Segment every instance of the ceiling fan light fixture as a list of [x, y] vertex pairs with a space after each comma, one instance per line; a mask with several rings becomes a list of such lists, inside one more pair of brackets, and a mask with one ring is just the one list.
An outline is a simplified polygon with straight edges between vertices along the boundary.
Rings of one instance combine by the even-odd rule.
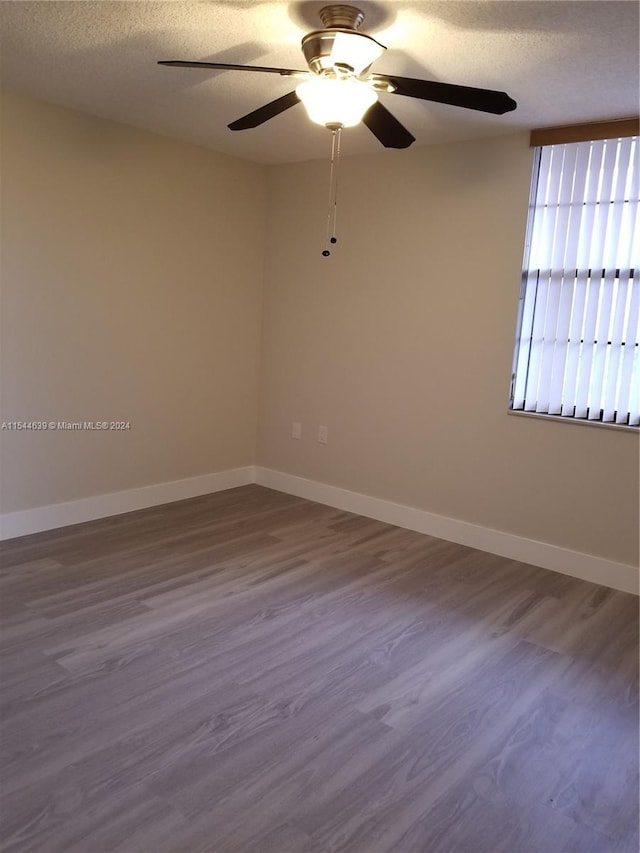
[[296, 92], [312, 121], [323, 126], [336, 127], [349, 127], [357, 125], [371, 106], [377, 101], [378, 96], [375, 90], [365, 83], [351, 78], [344, 79], [325, 77], [318, 77], [298, 85]]

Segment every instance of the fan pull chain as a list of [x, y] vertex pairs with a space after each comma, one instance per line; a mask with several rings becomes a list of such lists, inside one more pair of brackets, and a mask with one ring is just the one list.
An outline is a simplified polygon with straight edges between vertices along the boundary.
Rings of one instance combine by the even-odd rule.
[[330, 256], [329, 244], [333, 244], [337, 243], [336, 229], [337, 217], [337, 203], [338, 173], [341, 145], [341, 125], [336, 128], [331, 128], [332, 138], [331, 163], [330, 168], [329, 193], [329, 202], [328, 207], [325, 246], [321, 254], [325, 257]]
[[337, 242], [336, 230], [337, 224], [337, 211], [338, 189], [338, 173], [340, 161], [341, 145], [341, 133], [342, 129], [340, 126], [336, 131], [336, 152], [335, 173], [333, 199], [333, 219], [332, 234], [330, 242], [334, 244]]

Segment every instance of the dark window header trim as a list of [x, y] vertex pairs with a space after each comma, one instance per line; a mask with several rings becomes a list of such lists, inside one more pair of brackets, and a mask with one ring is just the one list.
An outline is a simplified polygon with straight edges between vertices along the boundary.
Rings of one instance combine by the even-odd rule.
[[640, 117], [631, 117], [613, 121], [596, 122], [583, 124], [535, 129], [530, 132], [530, 146], [535, 147], [607, 139], [613, 139], [640, 135]]

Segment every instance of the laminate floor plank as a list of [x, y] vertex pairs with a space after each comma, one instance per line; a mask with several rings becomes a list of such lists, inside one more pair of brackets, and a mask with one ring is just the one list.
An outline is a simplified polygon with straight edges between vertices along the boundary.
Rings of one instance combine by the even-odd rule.
[[187, 853], [632, 853], [638, 846], [638, 605], [636, 597], [266, 489], [249, 486], [0, 543], [1, 636], [0, 667], [1, 850], [7, 853]]
[[566, 664], [557, 655], [523, 642], [498, 654], [492, 664], [476, 676], [469, 686], [460, 684], [436, 698], [432, 706], [425, 705], [423, 713], [418, 720], [412, 715], [394, 727], [405, 734], [402, 748], [385, 757], [363, 777], [351, 786], [348, 799], [338, 794], [314, 812], [299, 815], [300, 824], [315, 840], [331, 849], [339, 837], [346, 850], [352, 842], [383, 851], [401, 849], [400, 840], [423, 820], [426, 802], [435, 804], [470, 773], [479, 760], [527, 708], [533, 698]]
[[[311, 841], [295, 817], [300, 809], [308, 808], [317, 798], [321, 803], [336, 787], [347, 791], [351, 781], [360, 777], [383, 754], [387, 754], [399, 746], [398, 735], [376, 721], [352, 714], [337, 713], [330, 720], [317, 710], [306, 709], [292, 716], [292, 731], [294, 739], [289, 747], [280, 738], [284, 730], [275, 731], [271, 749], [262, 743], [249, 772], [237, 776], [232, 769], [228, 776], [229, 787], [225, 792], [219, 789], [219, 774], [202, 778], [200, 784], [191, 788], [191, 799], [182, 801], [182, 807], [197, 820], [203, 820], [202, 804], [207, 799], [212, 803], [208, 813], [209, 820], [216, 825], [220, 849], [244, 849], [238, 842], [245, 837], [268, 834], [270, 826], [288, 819], [298, 832]], [[313, 726], [314, 737], [304, 734]], [[229, 760], [234, 762], [234, 754], [230, 753]], [[182, 789], [182, 798], [189, 789]]]

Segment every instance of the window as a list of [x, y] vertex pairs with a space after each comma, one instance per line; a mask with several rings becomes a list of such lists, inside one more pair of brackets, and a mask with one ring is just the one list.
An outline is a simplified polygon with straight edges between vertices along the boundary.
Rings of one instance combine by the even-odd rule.
[[510, 403], [512, 410], [551, 415], [569, 419], [633, 426], [640, 426], [640, 277], [639, 148], [637, 135], [586, 141], [536, 147]]

